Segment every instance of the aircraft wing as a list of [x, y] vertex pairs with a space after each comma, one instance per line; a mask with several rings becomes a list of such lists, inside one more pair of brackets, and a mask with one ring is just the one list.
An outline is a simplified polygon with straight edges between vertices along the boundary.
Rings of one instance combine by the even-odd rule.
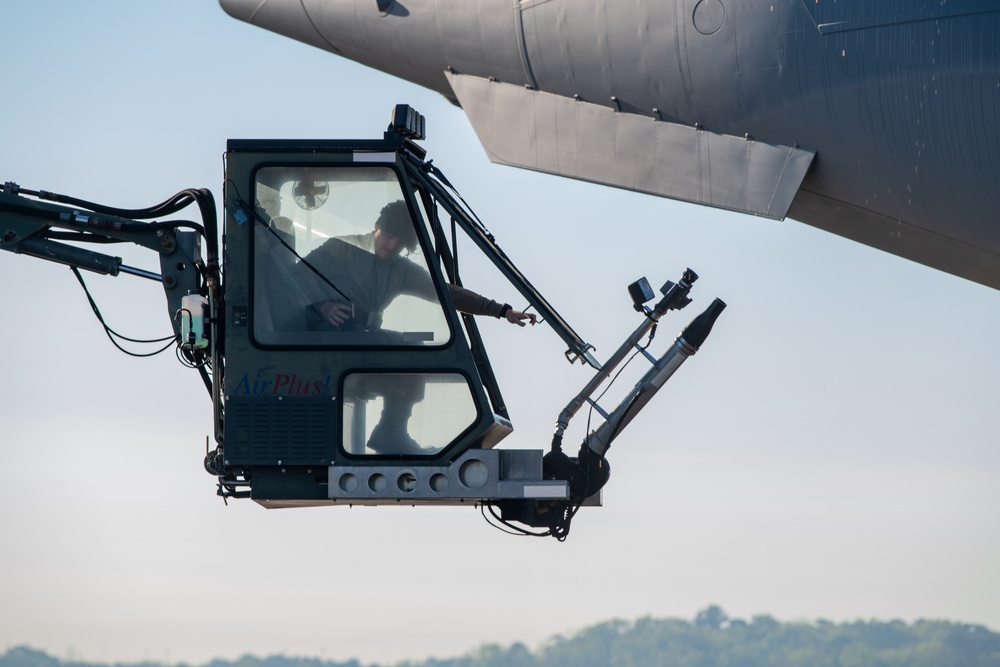
[[616, 111], [608, 107], [488, 79], [446, 71], [448, 83], [492, 162], [774, 219], [791, 218], [884, 251], [1000, 290], [997, 253], [892, 217], [815, 192], [803, 181], [816, 153], [810, 150], [706, 131], [696, 127]]
[[782, 2], [715, 0], [439, 0], [218, 0], [226, 11], [237, 18], [435, 90], [464, 109], [492, 161], [675, 199], [778, 219], [786, 217], [1000, 290], [1000, 122], [1000, 53], [995, 44], [1000, 25], [1000, 0], [789, 0]]
[[500, 163], [685, 201], [783, 220], [815, 154], [804, 149], [755, 141], [751, 138], [720, 134], [689, 126], [616, 111], [607, 107], [489, 79], [447, 72], [447, 79], [492, 162]]

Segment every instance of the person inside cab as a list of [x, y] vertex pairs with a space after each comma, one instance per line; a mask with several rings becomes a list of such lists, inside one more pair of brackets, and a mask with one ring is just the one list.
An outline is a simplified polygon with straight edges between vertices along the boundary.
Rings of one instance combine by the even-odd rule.
[[[314, 268], [326, 297], [310, 304], [306, 318], [311, 329], [341, 331], [376, 331], [382, 329], [384, 311], [398, 298], [405, 295], [437, 303], [439, 299], [429, 272], [403, 255], [404, 250], [411, 254], [417, 247], [418, 239], [408, 207], [403, 200], [395, 200], [382, 208], [371, 232], [330, 238], [306, 256], [304, 261]], [[408, 425], [414, 406], [423, 399], [424, 384], [418, 376], [394, 375], [389, 382], [378, 382], [366, 389], [383, 397], [383, 410], [366, 446], [378, 454], [420, 455], [437, 452], [426, 450], [408, 434]], [[522, 327], [537, 322], [536, 315], [518, 310], [459, 286], [448, 283], [449, 294], [458, 311], [474, 315], [495, 317]]]

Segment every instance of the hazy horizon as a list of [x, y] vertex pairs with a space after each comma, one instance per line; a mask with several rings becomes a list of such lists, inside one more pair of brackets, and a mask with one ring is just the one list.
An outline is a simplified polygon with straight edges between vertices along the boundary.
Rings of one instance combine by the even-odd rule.
[[[819, 629], [826, 623], [842, 628], [851, 628], [859, 624], [870, 626], [887, 626], [897, 623], [898, 619], [857, 619], [836, 623], [827, 619], [784, 621], [767, 614], [756, 614], [747, 618], [731, 617], [718, 605], [709, 605], [690, 618], [663, 617], [659, 618], [649, 616], [633, 619], [609, 619], [566, 633], [556, 633], [533, 645], [525, 645], [528, 650], [536, 654], [561, 643], [577, 641], [586, 642], [585, 636], [608, 625], [624, 624], [635, 629], [642, 623], [657, 623], [680, 622], [697, 629], [703, 618], [713, 613], [720, 616], [722, 628], [734, 627], [739, 624], [748, 625], [754, 624], [762, 619], [775, 621], [786, 628], [803, 625]], [[179, 667], [209, 667], [246, 661], [277, 661], [286, 662], [305, 661], [320, 665], [341, 664], [357, 661], [364, 667], [384, 667], [379, 663], [366, 662], [353, 656], [326, 655], [322, 656], [297, 654], [293, 652], [277, 652], [264, 655], [246, 653], [236, 656], [217, 656], [200, 662], [172, 661], [148, 655], [137, 661], [115, 661], [115, 665], [121, 667], [128, 665], [159, 665]], [[492, 646], [506, 650], [525, 643], [514, 637], [505, 642], [483, 643], [472, 646], [454, 655], [434, 655], [405, 659], [407, 665], [419, 665], [426, 661], [460, 659]], [[18, 649], [42, 653], [64, 665], [102, 665], [107, 663], [91, 661], [71, 648], [67, 649], [65, 657], [24, 645], [7, 646], [0, 654], [0, 660]], [[909, 629], [913, 629], [922, 622], [947, 623], [959, 626], [981, 627], [994, 634], [995, 630], [976, 624], [964, 624], [946, 619], [921, 619], [905, 625]], [[171, 651], [167, 650], [164, 655], [169, 655]]]

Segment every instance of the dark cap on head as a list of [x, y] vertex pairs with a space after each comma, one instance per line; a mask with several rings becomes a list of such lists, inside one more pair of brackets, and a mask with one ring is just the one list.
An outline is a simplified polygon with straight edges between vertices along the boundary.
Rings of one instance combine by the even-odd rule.
[[417, 244], [417, 238], [413, 223], [408, 208], [403, 200], [397, 200], [386, 205], [381, 211], [375, 225], [379, 229], [398, 237], [409, 251], [413, 251]]

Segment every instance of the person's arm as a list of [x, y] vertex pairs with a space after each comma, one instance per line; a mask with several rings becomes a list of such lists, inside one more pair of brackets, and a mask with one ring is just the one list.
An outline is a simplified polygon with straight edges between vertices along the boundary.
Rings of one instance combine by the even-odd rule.
[[508, 304], [502, 304], [460, 286], [449, 284], [449, 290], [453, 301], [457, 310], [468, 314], [500, 318], [523, 327], [527, 321], [534, 325], [537, 320], [536, 314], [515, 310]]

